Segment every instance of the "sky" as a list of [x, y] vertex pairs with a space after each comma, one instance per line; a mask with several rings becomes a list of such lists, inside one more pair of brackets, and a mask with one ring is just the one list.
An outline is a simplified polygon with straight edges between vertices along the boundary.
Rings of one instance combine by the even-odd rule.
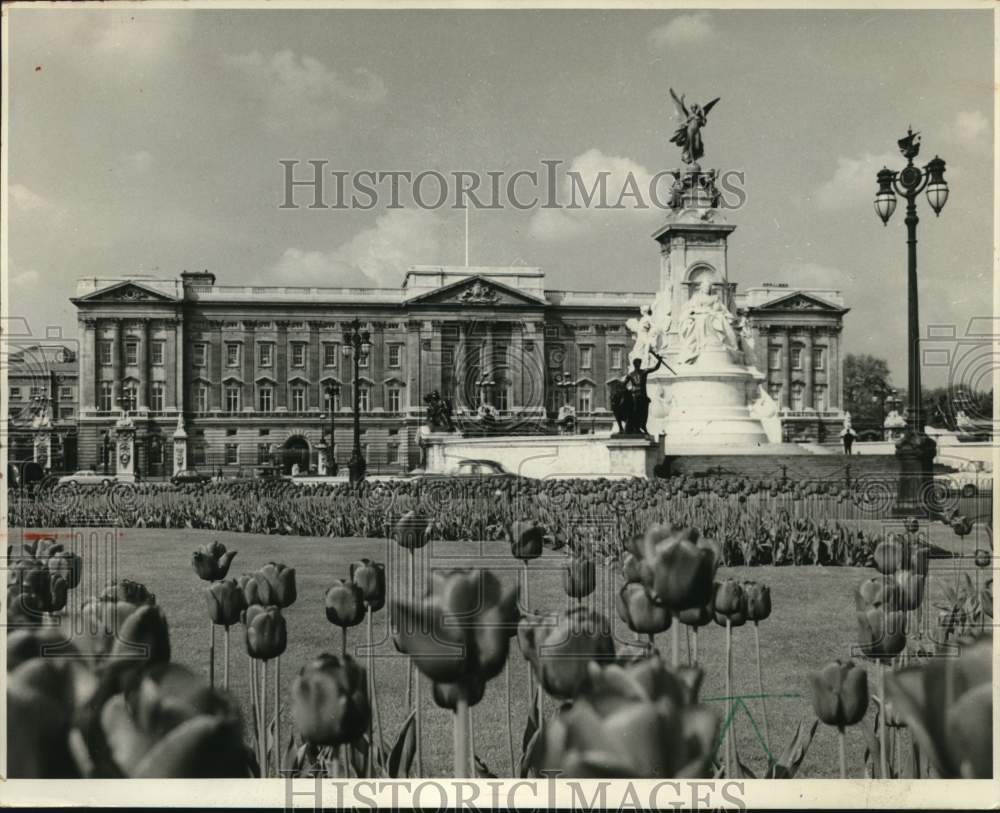
[[[884, 228], [872, 207], [877, 169], [904, 165], [895, 144], [910, 124], [923, 135], [922, 162], [938, 154], [947, 161], [951, 196], [939, 219], [921, 198], [919, 236], [921, 314], [924, 325], [954, 325], [960, 337], [973, 317], [991, 315], [993, 192], [993, 20], [989, 11], [600, 11], [144, 10], [109, 8], [7, 8], [10, 17], [9, 244], [9, 316], [26, 316], [34, 333], [54, 325], [75, 337], [74, 283], [78, 277], [147, 274], [174, 278], [183, 270], [210, 269], [221, 284], [398, 286], [409, 264], [464, 263], [464, 212], [392, 207], [282, 210], [284, 160], [322, 160], [337, 171], [541, 171], [541, 160], [557, 160], [589, 177], [600, 171], [644, 177], [681, 164], [678, 148], [668, 142], [677, 122], [668, 88], [702, 103], [722, 97], [709, 116], [702, 166], [745, 173], [746, 203], [726, 216], [738, 227], [730, 238], [729, 276], [743, 288], [765, 282], [840, 289], [849, 308], [843, 338], [846, 352], [870, 352], [888, 359], [895, 384], [905, 387], [906, 249], [902, 207]], [[655, 290], [659, 259], [652, 233], [664, 218], [661, 209], [470, 211], [470, 264], [540, 266], [551, 289]], [[926, 385], [940, 384], [941, 370], [925, 372]]]

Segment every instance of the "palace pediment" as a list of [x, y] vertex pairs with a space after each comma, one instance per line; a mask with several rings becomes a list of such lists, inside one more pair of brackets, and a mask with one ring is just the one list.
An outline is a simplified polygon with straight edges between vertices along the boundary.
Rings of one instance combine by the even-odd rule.
[[440, 305], [471, 307], [524, 306], [539, 307], [545, 304], [542, 300], [524, 291], [480, 275], [473, 275], [467, 278], [429, 291], [425, 291], [406, 300], [406, 304]]
[[123, 281], [90, 293], [78, 298], [70, 299], [75, 303], [100, 304], [145, 303], [176, 303], [178, 300], [170, 296], [134, 281]]
[[840, 314], [846, 313], [847, 309], [833, 304], [815, 295], [801, 292], [795, 292], [763, 304], [754, 306], [753, 311], [758, 312], [785, 312], [789, 311]]

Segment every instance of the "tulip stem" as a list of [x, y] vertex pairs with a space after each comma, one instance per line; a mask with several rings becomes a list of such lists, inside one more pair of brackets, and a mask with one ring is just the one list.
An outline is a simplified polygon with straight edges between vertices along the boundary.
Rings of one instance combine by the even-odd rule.
[[210, 688], [214, 688], [214, 669], [215, 647], [215, 626], [211, 619], [209, 623], [210, 629], [210, 638], [208, 658], [209, 662], [209, 678]]
[[468, 772], [467, 768], [468, 758], [467, 720], [468, 714], [468, 702], [463, 692], [459, 690], [454, 716], [454, 752], [453, 756], [454, 762], [454, 772], [455, 778], [468, 778]]
[[672, 631], [672, 666], [675, 670], [679, 667], [680, 659], [679, 628], [680, 623], [675, 616]]
[[685, 624], [685, 636], [687, 656], [688, 666], [693, 666], [691, 643], [691, 628]]
[[422, 720], [422, 703], [420, 679], [420, 675], [416, 666], [412, 666], [413, 671], [414, 689], [414, 697], [416, 713], [415, 720], [415, 751], [417, 770], [417, 775], [420, 779], [424, 777], [424, 770], [421, 741], [423, 731]]
[[265, 777], [268, 775], [268, 760], [266, 716], [267, 702], [267, 660], [262, 660], [261, 664], [260, 677], [261, 675], [260, 704], [261, 730], [262, 770]]
[[[253, 717], [256, 740], [256, 754], [259, 763], [260, 755], [260, 742], [259, 719], [257, 689], [256, 660], [251, 656], [248, 656], [249, 668], [249, 675], [251, 694], [251, 709]], [[263, 778], [263, 767], [259, 765], [260, 777]]]
[[754, 621], [755, 647], [758, 687], [762, 708], [763, 723], [764, 729], [764, 743], [770, 759], [770, 749], [769, 726], [766, 701], [763, 684], [761, 655], [760, 650], [759, 625], [757, 621]]
[[654, 633], [648, 633], [648, 644], [649, 642], [650, 655], [655, 655], [656, 653], [655, 637]]
[[911, 754], [913, 778], [918, 779], [922, 778], [922, 773], [919, 748], [911, 732], [910, 736], [911, 740]]
[[226, 692], [229, 688], [229, 672], [230, 650], [230, 634], [229, 625], [225, 626], [224, 647], [223, 687]]
[[699, 657], [698, 648], [698, 628], [694, 627], [691, 631], [692, 639], [692, 645], [693, 665], [697, 666]]
[[276, 774], [280, 776], [281, 766], [281, 758], [282, 754], [280, 732], [280, 655], [275, 658], [273, 695], [274, 705], [274, 720], [275, 732], [273, 744], [274, 748], [274, 758]]
[[377, 728], [379, 738], [378, 742], [381, 748], [382, 738], [381, 722], [378, 712], [374, 671], [373, 638], [373, 614], [369, 608], [366, 621], [367, 653], [369, 696], [371, 711], [369, 718], [369, 775], [374, 777], [374, 755], [376, 753], [375, 734]]
[[838, 726], [839, 753], [840, 773], [840, 779], [847, 779], [846, 766], [846, 759], [845, 730], [843, 726]]
[[341, 630], [341, 654], [342, 660], [346, 658], [347, 650], [347, 644], [346, 627], [342, 625]]
[[510, 777], [514, 779], [517, 770], [513, 732], [513, 726], [511, 708], [511, 681], [509, 659], [504, 666], [504, 677], [506, 704], [506, 719], [511, 771]]
[[544, 718], [544, 691], [540, 682], [537, 691], [537, 705], [539, 728], [541, 728]]
[[727, 615], [726, 620], [726, 694], [728, 705], [728, 715], [729, 729], [727, 733], [727, 738], [725, 758], [725, 773], [727, 778], [733, 778], [732, 759], [735, 730], [733, 714], [732, 691], [732, 632], [731, 621]]
[[878, 688], [880, 703], [879, 726], [879, 747], [880, 769], [880, 778], [885, 779], [889, 778], [887, 766], [886, 736], [885, 693], [885, 663], [880, 659], [877, 664]]

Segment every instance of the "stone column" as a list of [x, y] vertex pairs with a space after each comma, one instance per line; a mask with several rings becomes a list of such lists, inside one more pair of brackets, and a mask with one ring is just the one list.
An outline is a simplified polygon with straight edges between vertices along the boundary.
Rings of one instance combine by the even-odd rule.
[[[309, 344], [307, 350], [307, 376], [310, 382], [307, 403], [307, 407], [315, 407], [322, 411], [323, 401], [322, 387], [320, 382], [322, 375], [322, 346], [320, 340], [320, 324], [314, 321], [308, 323], [309, 331]], [[318, 472], [326, 470], [318, 468]]]
[[787, 409], [791, 409], [791, 353], [792, 349], [791, 330], [787, 328], [782, 335], [783, 340], [782, 355], [782, 391], [781, 406]]
[[121, 395], [121, 384], [123, 345], [121, 334], [121, 320], [117, 319], [111, 319], [110, 324], [112, 329], [111, 348], [112, 372], [112, 411], [118, 406], [117, 398]]
[[185, 369], [185, 358], [186, 354], [183, 317], [178, 317], [175, 327], [174, 334], [175, 372], [174, 402], [178, 411], [183, 413], [185, 409], [186, 392]]
[[511, 402], [510, 406], [512, 411], [520, 410], [524, 405], [524, 390], [526, 365], [524, 343], [524, 324], [519, 322], [512, 325], [511, 335], [510, 356], [511, 362], [510, 366], [511, 384]]
[[456, 410], [470, 406], [466, 390], [466, 370], [468, 366], [466, 357], [467, 349], [467, 332], [468, 328], [466, 322], [458, 322], [458, 341], [455, 351], [454, 378], [456, 389], [456, 401], [455, 406]]
[[840, 325], [831, 327], [828, 333], [828, 350], [827, 367], [829, 408], [832, 410], [837, 409], [843, 409], [844, 405], [843, 394], [843, 379], [840, 355]]
[[804, 333], [803, 363], [804, 381], [803, 404], [803, 409], [809, 409], [814, 407], [814, 378], [813, 355], [813, 330], [812, 326], [807, 326]]
[[594, 388], [592, 406], [592, 410], [608, 409], [608, 395], [605, 383], [610, 376], [608, 367], [609, 355], [605, 325], [597, 325], [595, 329], [596, 338], [594, 344], [592, 369], [589, 376], [594, 379]]
[[420, 346], [422, 339], [420, 329], [421, 322], [409, 319], [406, 323], [405, 359], [403, 376], [406, 383], [406, 410], [412, 412], [422, 407], [422, 394], [419, 390], [421, 382], [421, 368], [422, 354]]
[[[429, 341], [430, 345], [429, 351], [424, 349], [422, 343], [419, 359], [421, 365], [421, 386], [422, 390], [419, 401], [420, 408], [424, 407], [423, 396], [435, 390], [440, 392], [442, 388], [443, 322], [435, 320], [423, 324], [421, 332], [421, 343], [424, 339], [424, 335], [429, 325], [430, 329]], [[441, 392], [442, 397], [450, 397], [450, 393]]]
[[92, 411], [96, 408], [97, 390], [99, 379], [99, 367], [96, 349], [96, 338], [97, 320], [90, 318], [85, 318], [80, 320], [82, 336], [80, 360], [79, 359], [78, 387], [81, 412]]
[[371, 335], [371, 346], [369, 352], [369, 367], [367, 372], [372, 381], [371, 390], [371, 408], [382, 408], [386, 406], [384, 381], [386, 365], [385, 330], [383, 324], [377, 322], [370, 325]]
[[481, 352], [481, 356], [483, 360], [481, 374], [495, 383], [486, 388], [491, 397], [483, 400], [495, 405], [496, 399], [496, 381], [494, 359], [493, 324], [489, 321], [485, 326], [485, 335], [483, 341]]
[[254, 377], [256, 348], [254, 334], [254, 322], [246, 319], [243, 323], [243, 341], [241, 362], [243, 383], [243, 392], [242, 396], [244, 412], [248, 408], [256, 409], [254, 386], [255, 386]]
[[287, 366], [288, 344], [287, 321], [276, 321], [276, 339], [274, 364], [276, 382], [275, 402], [274, 407], [279, 408], [288, 407], [288, 381]]
[[150, 397], [151, 386], [150, 381], [151, 375], [149, 342], [150, 344], [150, 326], [149, 319], [141, 320], [139, 353], [137, 361], [139, 371], [138, 408], [148, 408], [151, 402]]

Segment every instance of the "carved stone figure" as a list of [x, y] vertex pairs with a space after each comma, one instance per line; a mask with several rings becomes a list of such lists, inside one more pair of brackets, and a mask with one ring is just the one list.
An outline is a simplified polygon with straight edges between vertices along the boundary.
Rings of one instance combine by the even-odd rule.
[[425, 396], [424, 400], [427, 407], [427, 421], [431, 430], [455, 432], [455, 427], [452, 420], [453, 406], [450, 399], [442, 398], [439, 391], [435, 390]]
[[478, 281], [476, 281], [471, 287], [466, 290], [458, 297], [460, 301], [471, 304], [490, 304], [495, 303], [500, 299], [499, 295], [493, 288]]
[[695, 292], [688, 301], [682, 314], [679, 335], [683, 345], [682, 361], [688, 364], [694, 363], [704, 349], [716, 346], [721, 346], [734, 353], [739, 353], [739, 346], [733, 326], [733, 316], [723, 303], [718, 295], [711, 292], [711, 282], [703, 279]]
[[750, 412], [751, 416], [763, 419], [772, 418], [776, 416], [779, 410], [777, 402], [773, 399], [762, 383], [759, 387], [759, 393], [758, 397], [750, 406]]
[[635, 343], [629, 354], [630, 363], [636, 360], [645, 361], [653, 346], [654, 334], [653, 309], [651, 306], [643, 306], [640, 310], [640, 317], [626, 320], [626, 328], [635, 335]]
[[702, 107], [696, 103], [691, 104], [690, 109], [685, 105], [685, 95], [677, 96], [670, 87], [670, 94], [676, 106], [678, 117], [684, 121], [671, 138], [671, 142], [682, 148], [682, 157], [685, 163], [691, 165], [701, 159], [704, 154], [703, 140], [701, 135], [701, 131], [707, 123], [707, 115], [719, 100], [719, 96]]

